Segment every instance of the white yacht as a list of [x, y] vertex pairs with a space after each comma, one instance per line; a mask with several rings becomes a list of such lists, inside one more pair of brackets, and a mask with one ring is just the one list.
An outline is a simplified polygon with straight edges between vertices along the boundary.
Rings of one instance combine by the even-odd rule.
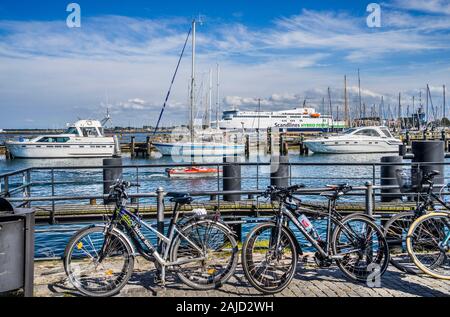
[[342, 134], [331, 136], [327, 136], [320, 138], [303, 141], [308, 148], [308, 149], [315, 153], [339, 154], [354, 153], [381, 153], [398, 152], [399, 147], [403, 143], [398, 139], [394, 138], [386, 126], [372, 126], [370, 127], [366, 127], [352, 128], [347, 130]]
[[42, 135], [29, 139], [22, 138], [17, 141], [6, 141], [5, 145], [14, 158], [68, 158], [105, 157], [110, 157], [114, 155], [115, 151], [115, 142], [113, 137], [108, 137], [104, 136], [104, 131], [102, 123], [96, 120], [79, 120], [68, 128], [63, 134], [49, 135]]

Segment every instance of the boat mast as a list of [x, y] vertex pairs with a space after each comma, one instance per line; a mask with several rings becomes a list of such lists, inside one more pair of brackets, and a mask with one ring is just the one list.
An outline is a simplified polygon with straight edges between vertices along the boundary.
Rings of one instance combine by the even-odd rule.
[[217, 73], [216, 93], [216, 128], [218, 131], [219, 127], [219, 121], [220, 103], [219, 89], [220, 87], [220, 68], [218, 63], [217, 62], [216, 68], [218, 69], [216, 71]]
[[349, 115], [348, 111], [348, 107], [347, 90], [347, 79], [345, 74], [344, 79], [344, 102], [345, 100], [344, 108], [344, 112], [345, 120], [347, 127], [351, 127], [350, 126], [348, 115]]
[[196, 23], [195, 18], [192, 22], [192, 64], [191, 73], [191, 77], [190, 104], [190, 135], [191, 143], [195, 142], [194, 141], [194, 102], [195, 80], [195, 53], [196, 31]]
[[443, 118], [446, 118], [446, 87], [447, 86], [443, 85]]
[[360, 73], [359, 67], [358, 69], [358, 87], [359, 103], [359, 117], [361, 120], [362, 112], [362, 105], [361, 90]]
[[212, 105], [212, 70], [210, 67], [209, 72], [209, 83], [208, 100], [208, 105], [209, 111], [208, 109], [209, 114], [208, 121], [208, 129], [211, 125]]

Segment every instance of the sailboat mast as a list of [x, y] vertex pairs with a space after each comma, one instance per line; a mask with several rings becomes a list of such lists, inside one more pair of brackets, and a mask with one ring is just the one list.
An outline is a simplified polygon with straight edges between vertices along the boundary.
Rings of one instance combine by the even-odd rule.
[[358, 87], [359, 103], [359, 117], [361, 120], [362, 112], [362, 106], [361, 89], [360, 73], [360, 69], [358, 67]]
[[209, 69], [209, 84], [208, 101], [209, 114], [208, 123], [208, 127], [212, 126], [211, 125], [212, 106], [212, 71], [213, 70]]
[[346, 125], [349, 127], [350, 126], [349, 119], [348, 106], [347, 89], [347, 79], [345, 74], [344, 79], [344, 99], [345, 103], [344, 108], [344, 113]]
[[443, 85], [443, 118], [446, 118], [446, 87], [447, 86]]
[[220, 103], [220, 97], [219, 93], [220, 83], [220, 69], [219, 64], [216, 65], [217, 69], [216, 71], [217, 73], [216, 92], [216, 129], [219, 129], [219, 121]]
[[196, 23], [195, 18], [192, 22], [192, 58], [191, 79], [190, 104], [190, 137], [192, 144], [194, 141], [194, 101], [195, 81], [195, 54], [196, 46], [195, 48], [196, 38]]

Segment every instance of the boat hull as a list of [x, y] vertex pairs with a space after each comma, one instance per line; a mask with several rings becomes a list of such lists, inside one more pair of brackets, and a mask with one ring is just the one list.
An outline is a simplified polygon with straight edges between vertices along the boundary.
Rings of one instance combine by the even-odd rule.
[[31, 158], [35, 159], [42, 158], [67, 158], [110, 157], [114, 156], [114, 143], [98, 144], [84, 144], [46, 145], [21, 142], [6, 142], [6, 146], [8, 150], [14, 158]]
[[245, 153], [245, 147], [242, 145], [213, 144], [203, 143], [196, 143], [192, 144], [188, 143], [153, 143], [153, 144], [163, 156], [196, 156], [200, 157], [205, 156], [214, 156], [239, 155]]
[[331, 141], [330, 142], [324, 141], [305, 141], [304, 143], [310, 151], [315, 153], [328, 154], [348, 154], [371, 153], [394, 153], [399, 151], [399, 145], [401, 144], [395, 143], [390, 144], [386, 142], [366, 141], [358, 141], [358, 144], [355, 144], [354, 141], [343, 141], [339, 142]]

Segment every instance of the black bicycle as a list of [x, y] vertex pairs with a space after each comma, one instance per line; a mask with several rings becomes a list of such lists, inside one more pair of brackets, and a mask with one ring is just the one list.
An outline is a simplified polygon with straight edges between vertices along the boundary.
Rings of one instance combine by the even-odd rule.
[[[228, 226], [221, 222], [218, 216], [208, 217], [205, 209], [195, 209], [194, 214], [188, 217], [180, 216], [180, 207], [191, 203], [192, 199], [187, 193], [168, 193], [174, 203], [173, 215], [169, 225], [167, 236], [157, 230], [142, 220], [139, 214], [127, 210], [126, 205], [128, 197], [126, 190], [133, 184], [119, 180], [112, 186], [109, 200], [115, 201], [116, 205], [112, 216], [105, 225], [93, 225], [83, 229], [75, 234], [66, 247], [64, 257], [64, 265], [65, 271], [71, 283], [83, 294], [89, 296], [108, 296], [116, 294], [126, 285], [133, 271], [135, 255], [139, 253], [143, 258], [155, 263], [160, 272], [160, 280], [164, 286], [165, 280], [166, 268], [171, 267], [183, 283], [196, 289], [208, 289], [220, 287], [231, 277], [235, 270], [238, 260], [238, 247], [233, 233]], [[162, 241], [158, 249], [143, 233], [141, 228], [146, 228]]]
[[[402, 193], [415, 193], [416, 197], [417, 205], [414, 211], [399, 213], [388, 220], [384, 227], [384, 231], [389, 245], [390, 253], [390, 261], [396, 268], [404, 272], [412, 274], [417, 274], [422, 272], [415, 264], [409, 255], [407, 249], [407, 245], [406, 241], [411, 224], [420, 217], [431, 211], [436, 209], [435, 203], [440, 205], [450, 211], [450, 206], [446, 204], [440, 196], [435, 192], [434, 183], [434, 178], [441, 173], [435, 170], [423, 173], [420, 169], [414, 170], [413, 177], [406, 174], [404, 170], [400, 169], [396, 171], [397, 179]], [[444, 185], [440, 192], [446, 187]]]
[[[331, 191], [321, 194], [328, 198], [328, 210], [311, 210], [301, 207], [301, 200], [293, 195], [302, 185], [297, 185], [286, 188], [269, 187], [263, 196], [270, 197], [275, 206], [275, 217], [270, 221], [257, 225], [248, 235], [243, 245], [242, 252], [242, 262], [245, 275], [252, 286], [264, 293], [274, 293], [282, 291], [290, 282], [295, 274], [299, 255], [303, 254], [301, 246], [290, 225], [296, 228], [312, 245], [317, 251], [314, 256], [317, 264], [321, 267], [328, 267], [334, 261], [346, 276], [353, 280], [367, 282], [377, 279], [386, 271], [389, 261], [389, 253], [388, 246], [382, 231], [370, 217], [365, 215], [354, 214], [343, 217], [336, 210], [336, 202], [339, 197], [350, 191], [352, 187], [344, 184], [328, 186]], [[324, 217], [327, 221], [325, 239], [320, 235], [306, 216], [307, 213], [316, 213], [318, 217]]]

